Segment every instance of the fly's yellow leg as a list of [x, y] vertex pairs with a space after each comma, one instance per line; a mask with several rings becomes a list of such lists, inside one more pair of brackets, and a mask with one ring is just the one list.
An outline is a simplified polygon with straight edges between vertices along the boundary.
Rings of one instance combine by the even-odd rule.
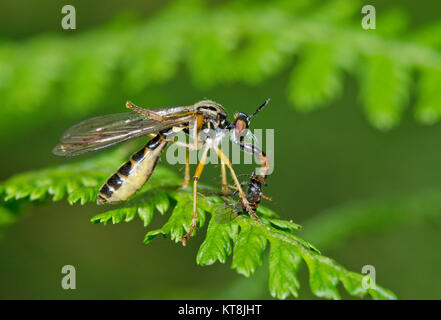
[[184, 182], [182, 186], [181, 185], [181, 189], [185, 189], [188, 185], [190, 181], [190, 172], [189, 155], [189, 148], [186, 148], [186, 158], [185, 169]]
[[228, 196], [228, 184], [226, 172], [225, 162], [221, 159], [221, 166], [222, 184], [222, 192], [224, 196]]
[[167, 140], [168, 142], [184, 148], [186, 149], [186, 160], [185, 167], [184, 182], [181, 186], [180, 188], [182, 189], [186, 188], [189, 184], [190, 180], [190, 156], [189, 154], [190, 150], [199, 150], [202, 146], [202, 144], [197, 142], [196, 140], [196, 145], [182, 142], [181, 141]]
[[225, 164], [229, 169], [237, 190], [238, 191], [242, 201], [242, 203], [246, 210], [254, 220], [259, 221], [258, 217], [250, 206], [245, 194], [234, 170], [231, 163], [228, 158], [220, 149], [216, 147], [215, 150], [218, 156]]
[[186, 241], [190, 238], [193, 233], [196, 226], [197, 220], [197, 187], [198, 181], [201, 175], [205, 165], [209, 148], [205, 147], [200, 161], [197, 167], [194, 175], [193, 190], [193, 208], [192, 219], [189, 231], [180, 239], [182, 243], [185, 247]]

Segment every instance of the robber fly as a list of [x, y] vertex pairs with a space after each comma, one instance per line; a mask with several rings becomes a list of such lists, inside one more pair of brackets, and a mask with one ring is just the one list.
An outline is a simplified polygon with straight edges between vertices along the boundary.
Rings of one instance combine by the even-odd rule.
[[[229, 170], [244, 208], [253, 218], [258, 219], [239, 182], [229, 159], [218, 147], [221, 140], [225, 134], [225, 130], [233, 130], [232, 141], [240, 146], [243, 151], [255, 154], [262, 163], [261, 168], [264, 172], [269, 170], [269, 163], [265, 153], [252, 144], [243, 141], [243, 133], [249, 126], [250, 120], [268, 104], [269, 98], [250, 116], [240, 112], [235, 115], [233, 123], [227, 120], [227, 113], [221, 105], [208, 99], [192, 105], [145, 109], [137, 106], [129, 101], [125, 105], [133, 112], [107, 115], [89, 119], [75, 125], [64, 133], [59, 144], [53, 150], [54, 154], [60, 156], [74, 156], [108, 147], [143, 136], [153, 137], [141, 150], [136, 153], [112, 175], [100, 189], [97, 198], [97, 204], [115, 203], [126, 200], [136, 193], [148, 180], [153, 172], [162, 152], [169, 143], [176, 143], [186, 148], [186, 161], [184, 186], [188, 185], [190, 181], [189, 150], [202, 149], [202, 155], [195, 172], [193, 179], [193, 208], [192, 223], [188, 232], [181, 240], [184, 245], [193, 232], [196, 225], [197, 211], [197, 184], [205, 165], [209, 148], [213, 149], [221, 160], [221, 166], [223, 190], [227, 189], [226, 185], [227, 181], [225, 165]], [[173, 137], [176, 132], [181, 130], [192, 136], [194, 143], [185, 143], [174, 141]], [[201, 134], [206, 128], [215, 130], [215, 135], [203, 138]]]

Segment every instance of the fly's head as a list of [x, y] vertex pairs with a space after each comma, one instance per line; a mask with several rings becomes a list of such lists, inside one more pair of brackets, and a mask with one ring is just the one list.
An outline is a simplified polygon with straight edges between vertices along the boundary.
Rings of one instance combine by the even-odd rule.
[[234, 126], [235, 134], [242, 135], [245, 130], [249, 128], [250, 119], [249, 116], [244, 113], [240, 112], [239, 112], [235, 114], [234, 119]]
[[236, 113], [234, 117], [234, 121], [231, 125], [230, 129], [234, 129], [234, 135], [237, 139], [237, 137], [242, 137], [246, 135], [247, 129], [248, 129], [252, 118], [255, 116], [269, 103], [270, 99], [268, 98], [262, 105], [258, 107], [254, 113], [250, 115], [244, 114], [246, 113], [240, 112]]

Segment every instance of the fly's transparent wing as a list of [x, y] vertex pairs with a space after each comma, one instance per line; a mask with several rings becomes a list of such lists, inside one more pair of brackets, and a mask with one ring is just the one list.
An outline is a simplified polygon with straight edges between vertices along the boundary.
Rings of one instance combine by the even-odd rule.
[[96, 117], [84, 121], [73, 126], [64, 133], [59, 144], [53, 150], [54, 154], [60, 156], [74, 156], [108, 147], [126, 141], [139, 137], [147, 135], [175, 126], [191, 121], [192, 115], [185, 116], [175, 119], [162, 121], [158, 121], [147, 119], [142, 115], [135, 113], [121, 113]]

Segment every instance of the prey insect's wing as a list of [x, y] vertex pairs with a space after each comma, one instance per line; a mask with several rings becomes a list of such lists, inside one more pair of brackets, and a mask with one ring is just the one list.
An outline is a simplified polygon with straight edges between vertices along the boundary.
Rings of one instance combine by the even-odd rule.
[[240, 206], [234, 194], [230, 194], [226, 196], [208, 187], [199, 184], [198, 188], [207, 191], [218, 199], [222, 200], [222, 202], [216, 201], [212, 203], [214, 210], [213, 218], [216, 223], [220, 224], [224, 224], [229, 222], [236, 218], [241, 212]]
[[213, 217], [216, 223], [220, 224], [224, 224], [229, 222], [233, 220], [241, 213], [242, 209], [240, 203], [237, 198], [237, 195], [234, 193], [227, 196], [218, 195], [224, 203], [223, 204], [219, 204], [215, 210]]
[[184, 116], [176, 119], [160, 121], [146, 119], [144, 115], [133, 113], [128, 113], [112, 114], [89, 119], [75, 125], [66, 131], [63, 135], [59, 144], [53, 150], [54, 154], [60, 156], [74, 156], [108, 147], [113, 145], [139, 137], [155, 133], [168, 128], [181, 125], [191, 120], [192, 116]]
[[224, 224], [229, 222], [233, 220], [239, 215], [240, 211], [232, 204], [222, 204], [224, 205], [219, 205], [217, 209], [215, 211], [213, 217], [215, 222], [219, 224]]

